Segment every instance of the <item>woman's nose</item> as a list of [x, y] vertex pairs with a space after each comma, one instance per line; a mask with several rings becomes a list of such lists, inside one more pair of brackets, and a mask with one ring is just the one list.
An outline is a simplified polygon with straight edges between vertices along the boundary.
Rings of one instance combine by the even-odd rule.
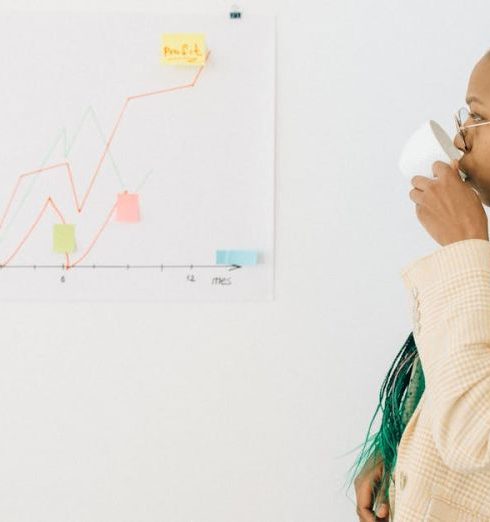
[[453, 141], [454, 146], [463, 152], [466, 152], [465, 147], [463, 139], [460, 133], [458, 131]]

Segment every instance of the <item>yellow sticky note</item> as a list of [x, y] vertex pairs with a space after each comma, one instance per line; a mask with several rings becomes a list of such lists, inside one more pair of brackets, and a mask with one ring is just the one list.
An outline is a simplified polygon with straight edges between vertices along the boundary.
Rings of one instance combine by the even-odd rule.
[[169, 64], [200, 65], [204, 65], [206, 56], [205, 35], [201, 33], [166, 33], [162, 35], [161, 56], [161, 62]]
[[53, 248], [54, 252], [65, 253], [73, 252], [75, 249], [75, 224], [53, 224]]

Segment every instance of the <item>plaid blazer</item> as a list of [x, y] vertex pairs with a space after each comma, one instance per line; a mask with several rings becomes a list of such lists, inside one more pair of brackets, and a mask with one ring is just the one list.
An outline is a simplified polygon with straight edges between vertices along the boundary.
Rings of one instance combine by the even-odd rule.
[[401, 436], [394, 473], [394, 483], [390, 487], [391, 522], [490, 522], [490, 242], [482, 239], [466, 239], [444, 246], [402, 268], [401, 275], [412, 302], [413, 312], [413, 332], [425, 380], [425, 389]]

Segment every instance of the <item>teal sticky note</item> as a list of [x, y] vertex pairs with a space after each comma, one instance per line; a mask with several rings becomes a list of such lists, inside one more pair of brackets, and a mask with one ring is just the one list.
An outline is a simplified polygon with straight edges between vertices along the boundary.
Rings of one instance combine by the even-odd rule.
[[228, 264], [249, 265], [253, 265], [257, 264], [258, 255], [258, 251], [250, 250], [216, 250], [216, 264]]

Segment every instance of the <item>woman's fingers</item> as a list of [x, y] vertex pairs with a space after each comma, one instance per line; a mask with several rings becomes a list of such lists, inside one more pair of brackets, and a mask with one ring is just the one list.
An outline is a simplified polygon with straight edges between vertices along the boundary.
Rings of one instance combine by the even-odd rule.
[[364, 476], [359, 476], [356, 480], [355, 486], [357, 506], [356, 509], [360, 522], [376, 522], [376, 518], [373, 511], [374, 496], [373, 495], [373, 484], [371, 475]]
[[376, 519], [376, 520], [380, 520], [382, 522], [388, 522], [389, 518], [389, 507], [387, 503], [383, 502], [376, 511], [376, 516], [380, 518]]
[[[367, 462], [359, 475], [355, 479], [355, 485], [357, 505], [356, 510], [360, 522], [376, 522], [382, 520], [375, 515], [386, 518], [389, 514], [388, 507], [382, 498], [377, 498], [379, 493], [380, 481], [383, 470], [383, 462], [376, 458]], [[375, 499], [380, 501], [378, 504], [379, 510], [379, 514], [375, 513], [374, 507], [375, 503]]]

